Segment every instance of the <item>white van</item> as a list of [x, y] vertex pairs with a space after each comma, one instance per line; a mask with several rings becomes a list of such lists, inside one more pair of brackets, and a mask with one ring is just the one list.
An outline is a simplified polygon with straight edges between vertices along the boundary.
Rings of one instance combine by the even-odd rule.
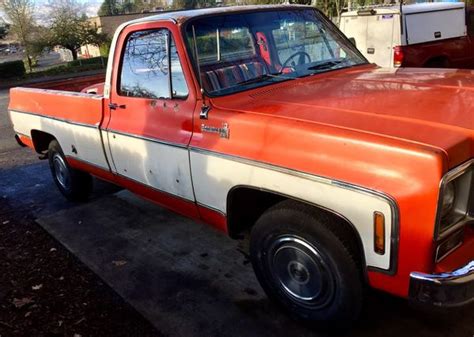
[[[425, 3], [384, 7], [377, 7], [343, 13], [341, 19], [340, 28], [348, 38], [353, 38], [358, 48], [368, 60], [383, 67], [401, 66], [408, 46], [418, 46], [435, 41], [447, 40], [455, 38], [466, 37], [467, 32], [466, 23], [466, 9], [464, 3], [449, 3]], [[412, 59], [410, 66], [425, 66], [417, 63], [423, 61]]]

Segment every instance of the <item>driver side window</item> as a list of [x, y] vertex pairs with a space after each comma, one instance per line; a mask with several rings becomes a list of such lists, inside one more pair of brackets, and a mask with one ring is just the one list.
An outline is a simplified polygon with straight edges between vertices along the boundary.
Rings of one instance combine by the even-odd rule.
[[188, 96], [188, 90], [183, 73], [182, 67], [179, 59], [174, 41], [170, 33], [167, 29], [154, 29], [152, 30], [138, 31], [133, 33], [127, 38], [126, 45], [122, 58], [119, 88], [118, 92], [122, 96], [153, 99], [184, 98]]

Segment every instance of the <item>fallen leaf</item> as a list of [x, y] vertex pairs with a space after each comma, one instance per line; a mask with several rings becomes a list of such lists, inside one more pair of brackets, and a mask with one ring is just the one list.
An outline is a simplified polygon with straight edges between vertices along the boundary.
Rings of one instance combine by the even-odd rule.
[[32, 299], [32, 298], [25, 297], [20, 299], [14, 298], [12, 302], [16, 308], [19, 308], [24, 307], [22, 306], [35, 302]]
[[32, 286], [32, 290], [40, 290], [43, 286], [43, 284], [40, 284]]
[[12, 327], [11, 325], [6, 323], [2, 321], [0, 321], [0, 325], [2, 325], [11, 329], [13, 329], [13, 325]]
[[65, 280], [64, 279], [64, 277], [62, 276], [58, 279], [61, 281]]
[[85, 322], [85, 317], [83, 317], [79, 320], [77, 321], [72, 325], [77, 325], [83, 322], [84, 320]]
[[121, 260], [116, 260], [112, 261], [112, 263], [113, 264], [118, 267], [127, 264], [127, 261]]
[[3, 221], [2, 224], [5, 225], [11, 222], [8, 220], [7, 221]]
[[78, 221], [79, 226], [81, 223], [82, 225], [82, 221]]
[[31, 312], [30, 311], [28, 312], [24, 315], [25, 318], [31, 315]]
[[63, 321], [61, 320], [58, 321], [58, 325], [60, 328], [63, 324]]
[[51, 247], [50, 252], [54, 252], [58, 250], [56, 248], [52, 248]]

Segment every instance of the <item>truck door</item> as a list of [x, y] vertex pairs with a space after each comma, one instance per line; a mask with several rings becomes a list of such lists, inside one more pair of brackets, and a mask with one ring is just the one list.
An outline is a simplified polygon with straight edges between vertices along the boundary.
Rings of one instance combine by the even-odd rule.
[[141, 187], [148, 192], [153, 191], [171, 197], [171, 201], [167, 200], [161, 203], [181, 201], [194, 202], [189, 161], [188, 147], [192, 134], [192, 119], [195, 106], [195, 98], [188, 88], [186, 77], [189, 77], [189, 68], [184, 72], [182, 58], [184, 54], [182, 43], [176, 45], [177, 29], [172, 23], [131, 25], [123, 31], [117, 42], [117, 51], [114, 56], [114, 66], [109, 108], [110, 112], [110, 119], [106, 129], [107, 139], [113, 168], [125, 187], [135, 191]]

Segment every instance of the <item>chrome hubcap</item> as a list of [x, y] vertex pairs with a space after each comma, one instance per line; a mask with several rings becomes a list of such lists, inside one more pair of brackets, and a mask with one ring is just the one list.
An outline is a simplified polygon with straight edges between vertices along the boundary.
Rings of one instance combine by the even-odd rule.
[[268, 261], [271, 275], [276, 279], [284, 293], [293, 300], [301, 304], [312, 308], [325, 306], [333, 299], [335, 287], [334, 280], [332, 271], [323, 258], [318, 249], [304, 240], [297, 237], [287, 236], [278, 238], [270, 247]]
[[65, 189], [69, 188], [70, 179], [69, 172], [65, 162], [64, 161], [62, 157], [58, 154], [54, 154], [53, 159], [53, 166], [56, 179], [61, 186]]

